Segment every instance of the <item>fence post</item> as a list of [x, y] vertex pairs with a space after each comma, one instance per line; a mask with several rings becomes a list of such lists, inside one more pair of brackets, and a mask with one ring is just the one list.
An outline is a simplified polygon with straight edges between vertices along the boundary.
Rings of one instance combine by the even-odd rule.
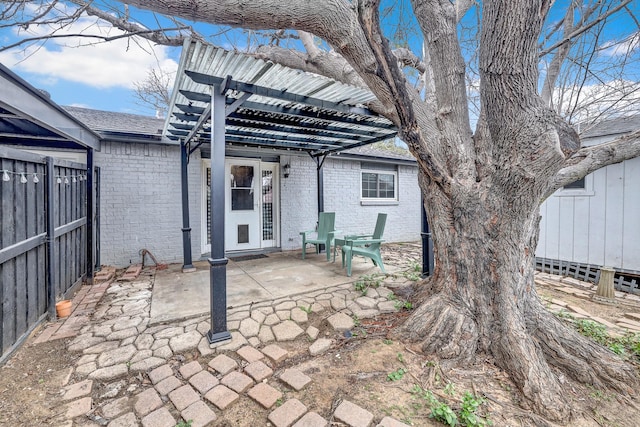
[[56, 179], [55, 175], [54, 160], [52, 157], [46, 157], [46, 194], [45, 199], [46, 221], [47, 238], [46, 239], [46, 278], [48, 302], [48, 313], [50, 320], [56, 320], [56, 311], [55, 307], [56, 299], [56, 287], [55, 278], [56, 274], [55, 267], [55, 228], [54, 205], [54, 184]]
[[94, 177], [93, 173], [94, 166], [93, 158], [94, 150], [90, 148], [87, 148], [86, 183], [86, 251], [87, 255], [86, 272], [87, 285], [93, 285], [94, 265], [94, 229], [93, 225], [94, 209]]

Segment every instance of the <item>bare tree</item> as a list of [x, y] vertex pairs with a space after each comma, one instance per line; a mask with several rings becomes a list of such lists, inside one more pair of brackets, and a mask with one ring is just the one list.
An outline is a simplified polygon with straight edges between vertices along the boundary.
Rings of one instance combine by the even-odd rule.
[[154, 108], [158, 117], [163, 117], [169, 107], [172, 87], [172, 84], [175, 79], [175, 73], [166, 73], [157, 68], [153, 68], [148, 71], [147, 78], [143, 81], [134, 83], [135, 87], [134, 94], [138, 102], [146, 106], [150, 106]]
[[[264, 0], [256, 3], [237, 0], [129, 0], [125, 3], [177, 18], [260, 31], [296, 30], [303, 50], [294, 51], [274, 42], [254, 52], [258, 56], [369, 88], [378, 99], [369, 106], [392, 120], [418, 163], [420, 184], [433, 234], [436, 263], [435, 274], [422, 285], [422, 302], [397, 334], [416, 343], [423, 352], [439, 357], [445, 366], [471, 363], [480, 354], [491, 357], [516, 383], [530, 408], [550, 419], [564, 421], [571, 417], [571, 406], [560, 378], [565, 375], [579, 382], [631, 394], [640, 382], [634, 369], [610, 351], [569, 329], [543, 307], [534, 285], [534, 257], [538, 236], [540, 203], [555, 190], [602, 167], [640, 155], [639, 132], [605, 144], [581, 148], [579, 136], [567, 122], [560, 84], [564, 64], [579, 57], [585, 65], [602, 43], [587, 44], [584, 37], [596, 37], [601, 26], [618, 13], [631, 13], [630, 0], [555, 3], [550, 0], [488, 0], [477, 6], [473, 0], [413, 0], [409, 9], [425, 42], [422, 59], [404, 46], [394, 50], [382, 29], [379, 0]], [[470, 116], [470, 95], [477, 94], [477, 117]], [[421, 73], [420, 85], [403, 71], [408, 67]], [[597, 81], [600, 67], [591, 67], [584, 75]], [[571, 77], [563, 84], [586, 88], [586, 84]], [[544, 79], [540, 79], [540, 57], [546, 61]], [[469, 29], [469, 40], [460, 38], [459, 28]], [[476, 89], [467, 93], [470, 81]], [[603, 77], [601, 83], [615, 85]], [[466, 60], [477, 60], [468, 66]]]

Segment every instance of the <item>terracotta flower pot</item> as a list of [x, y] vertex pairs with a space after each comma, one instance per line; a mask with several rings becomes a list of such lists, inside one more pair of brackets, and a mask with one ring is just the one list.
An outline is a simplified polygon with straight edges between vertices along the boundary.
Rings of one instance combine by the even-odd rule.
[[71, 300], [63, 300], [56, 303], [56, 309], [57, 317], [60, 318], [64, 318], [69, 316], [71, 312], [72, 304]]

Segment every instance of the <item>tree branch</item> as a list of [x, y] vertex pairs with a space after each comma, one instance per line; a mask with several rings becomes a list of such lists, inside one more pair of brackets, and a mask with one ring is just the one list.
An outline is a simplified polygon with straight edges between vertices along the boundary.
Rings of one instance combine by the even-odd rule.
[[566, 165], [560, 170], [552, 181], [549, 189], [544, 198], [548, 197], [558, 189], [587, 175], [605, 166], [617, 163], [640, 156], [640, 131], [637, 131], [621, 137], [613, 141], [583, 148], [579, 150], [575, 153], [566, 161]]
[[575, 38], [599, 23], [606, 19], [610, 16], [623, 8], [629, 4], [633, 0], [624, 0], [621, 4], [610, 10], [606, 13], [602, 15], [598, 16], [598, 18], [586, 25], [582, 26], [578, 28], [570, 34], [566, 36], [560, 41], [556, 43], [550, 47], [540, 52], [538, 56], [542, 57]]

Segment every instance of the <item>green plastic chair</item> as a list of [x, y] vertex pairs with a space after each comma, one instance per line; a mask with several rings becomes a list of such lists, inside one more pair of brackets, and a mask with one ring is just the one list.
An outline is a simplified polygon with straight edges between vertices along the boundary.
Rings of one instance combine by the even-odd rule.
[[341, 247], [342, 257], [342, 265], [344, 268], [346, 263], [347, 270], [347, 275], [351, 277], [352, 263], [352, 259], [355, 254], [372, 260], [375, 266], [379, 266], [382, 272], [385, 273], [385, 271], [380, 251], [380, 244], [385, 241], [382, 238], [386, 222], [387, 213], [379, 213], [377, 219], [373, 235], [356, 235], [344, 236], [345, 244]]
[[305, 259], [306, 251], [306, 245], [311, 244], [315, 245], [317, 255], [320, 251], [320, 245], [325, 245], [325, 250], [327, 255], [327, 261], [330, 261], [331, 247], [334, 241], [337, 230], [335, 230], [335, 212], [320, 212], [319, 217], [317, 230], [315, 239], [310, 237], [310, 233], [314, 233], [315, 230], [304, 231], [300, 232], [302, 239], [302, 259]]

